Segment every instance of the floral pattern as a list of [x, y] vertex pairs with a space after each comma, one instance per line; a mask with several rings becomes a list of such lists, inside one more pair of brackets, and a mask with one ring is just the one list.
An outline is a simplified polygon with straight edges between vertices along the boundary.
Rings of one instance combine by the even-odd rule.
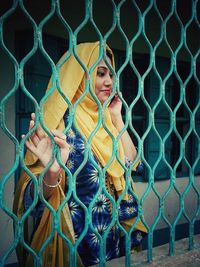
[[[106, 260], [110, 260], [114, 258], [119, 257], [125, 254], [125, 239], [121, 237], [121, 232], [118, 226], [115, 223], [111, 228], [110, 225], [112, 223], [111, 202], [110, 200], [106, 195], [104, 191], [99, 189], [99, 174], [97, 168], [92, 164], [92, 160], [98, 164], [99, 164], [96, 158], [93, 154], [92, 159], [87, 161], [76, 178], [76, 192], [80, 201], [88, 208], [92, 205], [92, 221], [88, 228], [87, 232], [78, 247], [79, 254], [85, 266], [93, 265], [99, 263], [100, 253], [100, 245], [103, 239], [106, 241]], [[67, 135], [67, 141], [73, 148], [70, 152], [68, 161], [72, 162], [70, 170], [73, 174], [84, 160], [84, 153], [85, 145], [82, 136], [73, 126]], [[76, 202], [73, 197], [69, 199], [69, 207], [76, 236], [77, 239], [85, 228], [86, 228], [87, 222], [85, 222], [85, 214], [83, 208], [79, 205], [75, 204]], [[118, 210], [119, 221], [138, 216], [138, 206], [135, 197], [128, 190], [128, 201], [121, 200]], [[139, 231], [133, 231], [131, 239], [132, 247], [140, 245], [142, 241], [142, 233]], [[129, 168], [132, 166], [132, 162], [126, 158], [126, 167]], [[67, 115], [64, 116], [66, 125], [68, 121]], [[105, 239], [104, 235], [107, 235]]]
[[[71, 147], [68, 161], [66, 165], [73, 175], [78, 168], [82, 169], [80, 170], [76, 176], [76, 196], [71, 196], [68, 202], [75, 233], [76, 240], [79, 239], [84, 229], [87, 229], [86, 233], [80, 242], [77, 250], [85, 266], [93, 265], [99, 263], [100, 253], [100, 246], [105, 239], [106, 253], [106, 260], [109, 260], [125, 255], [125, 237], [121, 235], [121, 232], [117, 224], [112, 221], [111, 202], [103, 190], [100, 189], [99, 184], [99, 174], [97, 169], [92, 162], [99, 164], [94, 155], [92, 155], [92, 159], [83, 164], [84, 158], [85, 143], [79, 132], [73, 127], [71, 128], [67, 135], [67, 141]], [[138, 216], [138, 204], [133, 194], [128, 191], [128, 201], [122, 200], [119, 204], [118, 211], [119, 221]], [[131, 247], [139, 246], [142, 242], [143, 234], [137, 230], [132, 232], [131, 241]], [[28, 186], [24, 198], [26, 208], [31, 205], [30, 198], [30, 186]], [[44, 205], [37, 205], [37, 210], [36, 208], [32, 211], [32, 215], [37, 217], [40, 216], [44, 208]], [[91, 221], [88, 226], [88, 219], [84, 207], [86, 207], [90, 209], [92, 213]], [[65, 123], [66, 125], [68, 121], [67, 113], [64, 117]], [[129, 160], [128, 165], [129, 167], [131, 165]], [[82, 163], [83, 167], [81, 168], [80, 167]]]

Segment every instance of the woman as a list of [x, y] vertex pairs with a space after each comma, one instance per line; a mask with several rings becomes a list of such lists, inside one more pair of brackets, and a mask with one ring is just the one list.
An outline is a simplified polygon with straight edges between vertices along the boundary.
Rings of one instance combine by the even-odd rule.
[[[93, 43], [84, 43], [77, 46], [77, 54], [82, 63], [89, 70], [99, 60], [99, 64], [95, 67], [91, 77], [93, 94], [96, 98], [89, 92], [85, 93], [86, 75], [84, 70], [72, 54], [60, 68], [60, 81], [61, 89], [75, 107], [74, 121], [66, 137], [63, 131], [69, 124], [69, 111], [67, 103], [56, 89], [47, 99], [44, 108], [43, 115], [45, 126], [50, 130], [55, 142], [59, 146], [62, 165], [55, 159], [45, 174], [42, 181], [43, 195], [48, 202], [56, 211], [63, 205], [59, 216], [60, 224], [53, 227], [53, 216], [51, 211], [42, 201], [38, 202], [31, 214], [37, 221], [31, 239], [31, 248], [37, 253], [51, 233], [51, 237], [44, 251], [42, 259], [44, 266], [69, 266], [70, 257], [74, 259], [74, 250], [69, 248], [67, 240], [77, 246], [77, 266], [89, 266], [99, 262], [101, 251], [101, 237], [106, 232], [105, 256], [107, 260], [125, 255], [125, 238], [123, 233], [113, 217], [118, 210], [118, 219], [123, 229], [128, 231], [135, 221], [138, 214], [138, 206], [133, 190], [124, 191], [126, 186], [124, 169], [119, 162], [124, 163], [128, 169], [135, 160], [137, 155], [135, 147], [127, 131], [123, 133], [117, 145], [118, 160], [116, 156], [112, 156], [113, 151], [113, 140], [110, 135], [116, 138], [124, 126], [121, 114], [122, 104], [118, 95], [114, 96], [113, 100], [106, 106], [104, 116], [104, 124], [99, 123], [100, 112], [97, 102], [103, 104], [111, 94], [113, 82], [112, 74], [104, 60], [99, 58], [99, 42]], [[51, 159], [52, 155], [52, 145], [51, 138], [38, 126], [34, 133], [25, 143], [28, 149], [25, 159], [25, 163], [34, 175], [38, 176]], [[18, 184], [15, 195], [14, 211], [20, 218], [30, 206], [34, 197], [34, 183], [27, 173], [23, 172]], [[131, 248], [137, 248], [140, 244], [147, 230], [139, 219], [131, 236]], [[18, 255], [21, 265], [33, 265], [33, 257], [31, 253], [25, 255], [22, 246], [18, 246]], [[109, 47], [106, 47], [107, 61], [114, 68], [114, 59], [113, 54]], [[84, 147], [90, 137], [91, 139], [91, 157], [88, 157]], [[35, 126], [35, 114], [31, 114], [30, 129]], [[87, 208], [91, 210], [91, 221], [87, 224], [88, 219]], [[113, 204], [122, 194], [121, 201], [117, 207]], [[65, 165], [73, 176], [67, 175]], [[69, 184], [75, 183], [72, 193]], [[100, 181], [100, 175], [105, 183], [105, 188]], [[68, 239], [63, 240], [62, 233]], [[48, 89], [53, 85], [51, 80]], [[109, 130], [110, 134], [106, 131], [105, 127]]]

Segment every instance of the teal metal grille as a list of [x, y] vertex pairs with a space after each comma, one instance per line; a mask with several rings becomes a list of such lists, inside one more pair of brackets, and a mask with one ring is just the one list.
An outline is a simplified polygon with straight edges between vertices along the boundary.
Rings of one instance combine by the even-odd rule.
[[[0, 45], [1, 49], [12, 63], [14, 70], [14, 84], [1, 100], [0, 111], [0, 121], [2, 130], [14, 144], [16, 152], [15, 161], [10, 169], [0, 180], [0, 207], [13, 221], [15, 228], [15, 235], [12, 242], [0, 259], [0, 265], [4, 266], [7, 260], [19, 242], [34, 256], [36, 266], [41, 266], [42, 254], [56, 231], [70, 247], [70, 266], [76, 266], [76, 250], [87, 231], [89, 225], [94, 230], [91, 219], [92, 208], [98, 196], [98, 194], [87, 209], [76, 196], [74, 179], [90, 156], [89, 150], [92, 139], [102, 122], [107, 132], [109, 132], [103, 120], [103, 116], [99, 116], [99, 123], [86, 144], [85, 160], [79, 167], [73, 177], [69, 170], [64, 165], [63, 167], [68, 176], [70, 188], [64, 201], [56, 212], [44, 198], [42, 190], [42, 178], [55, 157], [62, 164], [54, 144], [54, 154], [52, 160], [37, 179], [24, 164], [24, 143], [40, 123], [46, 132], [50, 135], [43, 122], [42, 108], [45, 101], [51, 94], [56, 86], [69, 106], [71, 111], [69, 124], [65, 131], [67, 132], [72, 124], [73, 114], [78, 104], [88, 91], [95, 97], [91, 90], [91, 81], [87, 80], [83, 96], [73, 106], [63, 93], [58, 78], [60, 69], [66, 58], [57, 66], [46, 50], [43, 41], [43, 32], [46, 25], [55, 15], [68, 34], [69, 42], [69, 54], [74, 53], [78, 61], [89, 77], [94, 68], [87, 70], [76, 54], [76, 45], [79, 41], [79, 34], [89, 22], [101, 43], [100, 58], [103, 57], [103, 45], [107, 43], [116, 29], [124, 43], [124, 59], [114, 74], [114, 91], [122, 82], [123, 76], [128, 65], [137, 81], [138, 88], [133, 98], [128, 99], [129, 95], [125, 90], [122, 99], [124, 111], [125, 126], [118, 139], [128, 126], [138, 145], [138, 156], [144, 163], [148, 185], [143, 195], [139, 200], [139, 214], [131, 232], [127, 233], [117, 220], [117, 224], [126, 236], [126, 251], [125, 266], [131, 266], [130, 235], [140, 217], [148, 229], [148, 240], [147, 261], [153, 261], [153, 235], [159, 220], [164, 220], [170, 231], [169, 255], [175, 255], [175, 241], [176, 227], [180, 218], [184, 216], [189, 225], [189, 249], [194, 249], [194, 226], [200, 213], [200, 191], [193, 178], [199, 174], [200, 166], [200, 102], [199, 93], [200, 83], [199, 79], [200, 75], [199, 70], [200, 59], [199, 38], [200, 29], [198, 12], [200, 5], [198, 0], [188, 1], [190, 8], [188, 18], [181, 13], [181, 1], [171, 0], [162, 10], [162, 1], [151, 0], [144, 3], [140, 1], [128, 1], [124, 0], [118, 1], [110, 0], [109, 2], [112, 7], [113, 20], [108, 31], [103, 35], [95, 20], [93, 11], [97, 1], [85, 0], [85, 11], [84, 18], [74, 31], [64, 16], [60, 1], [50, 0], [50, 8], [44, 18], [38, 23], [29, 10], [27, 1], [15, 0], [2, 14], [0, 18]], [[27, 135], [25, 139], [20, 140], [8, 129], [5, 114], [6, 105], [11, 97], [18, 93], [19, 87], [34, 107], [37, 116], [36, 125]], [[31, 206], [19, 220], [5, 204], [5, 186], [15, 173], [20, 165], [30, 175], [34, 182], [34, 200]], [[46, 204], [53, 214], [53, 229], [49, 237], [43, 245], [38, 254], [25, 242], [23, 236], [25, 219], [29, 216], [32, 210], [37, 205], [38, 197]], [[19, 9], [31, 26], [33, 33], [33, 45], [29, 52], [19, 60], [16, 55], [5, 43], [5, 23], [14, 13]], [[52, 87], [41, 100], [37, 100], [30, 92], [25, 83], [25, 68], [29, 61], [38, 50], [50, 66], [53, 77]], [[59, 219], [61, 211], [72, 193], [76, 202], [81, 205], [86, 215], [86, 221], [84, 230], [74, 246], [59, 228]], [[107, 192], [103, 178], [112, 159], [111, 158], [103, 170], [99, 170], [101, 186], [112, 204], [112, 222], [102, 237], [97, 234], [101, 246], [100, 257], [101, 261], [100, 266], [105, 266], [105, 244], [108, 233], [116, 221], [115, 211], [118, 207], [124, 193], [116, 203]], [[159, 211], [151, 226], [147, 222], [143, 217], [143, 204], [152, 191], [159, 200]], [[124, 8], [127, 3], [132, 7], [137, 15], [137, 28], [132, 36], [127, 31], [121, 17]], [[170, 222], [165, 213], [165, 202], [173, 189], [178, 195], [180, 208], [173, 223]], [[133, 57], [133, 52], [142, 38], [148, 53], [149, 64], [140, 73], [140, 67]], [[198, 199], [197, 208], [191, 220], [187, 214], [184, 204], [185, 199], [192, 188]], [[165, 174], [169, 180], [169, 186], [162, 196], [156, 188], [156, 180], [157, 170], [162, 170], [163, 165], [167, 170]], [[176, 184], [177, 171], [187, 169], [186, 174], [189, 178], [188, 186], [181, 193]], [[134, 113], [136, 106], [142, 104], [146, 111], [145, 115], [146, 123], [145, 128], [142, 133], [136, 130], [135, 124], [143, 119], [142, 114]], [[158, 61], [157, 52], [163, 48], [168, 59], [168, 68], [162, 71], [163, 65]], [[154, 34], [148, 31], [149, 17], [153, 17], [159, 25], [160, 31]], [[179, 61], [180, 57], [187, 58], [187, 72], [183, 78]], [[172, 157], [173, 151], [167, 151], [169, 143], [175, 141], [177, 150], [173, 159]], [[156, 149], [157, 153], [148, 155], [146, 151], [150, 151], [152, 140], [156, 140], [156, 144], [152, 149]], [[170, 83], [177, 85], [179, 93], [170, 92]], [[178, 29], [177, 36], [170, 35], [173, 30], [173, 24]], [[116, 152], [116, 140], [111, 136], [114, 144], [113, 149], [113, 158]], [[98, 102], [99, 114], [102, 115], [104, 110]], [[132, 174], [125, 167], [127, 178]], [[149, 87], [150, 92], [147, 92], [146, 85], [148, 80]], [[192, 98], [189, 91], [193, 87]], [[126, 189], [131, 185], [127, 183]], [[161, 115], [165, 115], [164, 121]], [[138, 112], [142, 111], [140, 106]], [[192, 152], [188, 152], [191, 147]], [[163, 129], [163, 125], [167, 126]]]

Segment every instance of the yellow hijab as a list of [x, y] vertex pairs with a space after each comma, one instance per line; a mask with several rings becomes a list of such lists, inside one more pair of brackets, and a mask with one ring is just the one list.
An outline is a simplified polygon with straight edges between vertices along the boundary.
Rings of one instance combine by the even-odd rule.
[[[61, 65], [59, 76], [60, 86], [63, 92], [73, 104], [84, 92], [85, 78], [85, 71], [78, 62], [74, 55], [72, 55]], [[86, 139], [89, 137], [96, 127], [98, 120], [98, 106], [89, 93], [84, 98], [78, 105], [75, 111], [75, 118], [77, 127]], [[50, 129], [56, 129], [64, 130], [64, 125], [63, 116], [68, 106], [66, 102], [56, 88], [52, 94], [48, 97], [44, 105], [43, 114], [45, 125]], [[48, 267], [52, 267], [57, 266], [62, 267], [69, 263], [69, 250], [60, 236], [55, 230], [54, 236], [45, 251], [43, 258], [43, 266]], [[104, 167], [112, 155], [112, 139], [101, 125], [92, 140], [92, 150], [103, 167]], [[52, 215], [49, 209], [45, 206], [39, 225], [36, 230], [32, 239], [31, 248], [38, 252], [43, 244], [50, 234], [52, 230]], [[96, 63], [99, 58], [99, 42], [93, 43], [85, 43], [78, 45], [76, 51], [77, 55], [86, 68], [89, 69]], [[20, 220], [23, 215], [25, 209], [23, 203], [24, 191], [31, 178], [23, 171], [16, 188], [13, 210]], [[116, 190], [120, 193], [124, 190], [125, 186], [124, 173], [123, 169], [115, 157], [107, 170], [108, 173], [111, 178]], [[74, 232], [73, 227], [67, 203], [60, 214], [60, 229], [74, 244]], [[65, 176], [63, 172], [63, 179], [61, 185], [58, 186], [48, 201], [51, 206], [57, 211], [64, 198], [65, 184]], [[41, 172], [42, 167], [36, 157], [28, 150], [25, 157], [25, 163], [35, 176]], [[17, 254], [21, 266], [33, 266], [33, 256], [25, 250], [20, 243], [17, 248]], [[113, 125], [107, 106], [104, 115], [106, 126], [115, 138], [119, 134]], [[121, 222], [127, 231], [133, 224], [136, 218], [132, 218], [123, 222]], [[121, 142], [118, 143], [118, 154], [121, 161], [124, 162], [124, 152]], [[137, 229], [146, 232], [144, 225], [139, 221], [136, 226]], [[92, 75], [92, 83], [94, 89], [96, 76], [96, 67]], [[112, 57], [112, 64], [114, 68], [114, 59], [112, 51], [107, 47]], [[81, 260], [77, 254], [77, 265], [82, 266]], [[48, 91], [52, 86], [52, 78], [48, 86]], [[66, 53], [61, 59], [62, 60], [66, 57]], [[25, 222], [24, 229], [27, 229]]]
[[[74, 55], [72, 54], [65, 63], [61, 66], [59, 76], [60, 86], [65, 96], [74, 104], [84, 92], [85, 80], [86, 75], [84, 70]], [[98, 105], [92, 97], [90, 93], [88, 92], [78, 105], [75, 111], [75, 116], [76, 124], [79, 130], [87, 140], [97, 125], [98, 119]], [[63, 129], [63, 116], [68, 106], [66, 102], [57, 89], [55, 89], [45, 102], [43, 113], [45, 124], [49, 129], [53, 129], [60, 128], [60, 123]], [[104, 167], [111, 157], [113, 145], [112, 139], [101, 124], [99, 130], [92, 139], [92, 150], [103, 167]], [[76, 53], [82, 63], [88, 70], [99, 60], [99, 42], [85, 43], [77, 45]], [[108, 167], [107, 172], [110, 176], [115, 187], [118, 192], [123, 191], [125, 187], [124, 176], [123, 178], [124, 171], [115, 156], [113, 160]], [[114, 137], [117, 137], [118, 133], [112, 122], [108, 108], [106, 106], [104, 116], [106, 126]], [[121, 143], [119, 140], [118, 147], [119, 158], [124, 164], [124, 151]], [[29, 151], [26, 160], [27, 165], [32, 165], [36, 159]], [[95, 85], [97, 66], [92, 73], [92, 89], [94, 92]], [[114, 68], [114, 57], [111, 49], [107, 46], [106, 48], [112, 57], [112, 65]], [[50, 89], [52, 85], [52, 78], [47, 88]], [[62, 61], [66, 55], [65, 53], [61, 59]]]

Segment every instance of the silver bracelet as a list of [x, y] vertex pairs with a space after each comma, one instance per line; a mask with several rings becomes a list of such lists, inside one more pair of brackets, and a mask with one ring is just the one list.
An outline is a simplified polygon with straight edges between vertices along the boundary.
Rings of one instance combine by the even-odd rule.
[[54, 185], [47, 184], [45, 180], [43, 178], [43, 182], [45, 185], [46, 186], [50, 188], [56, 188], [58, 185], [59, 187], [59, 185], [61, 182], [62, 178], [62, 174], [60, 174], [56, 184]]

